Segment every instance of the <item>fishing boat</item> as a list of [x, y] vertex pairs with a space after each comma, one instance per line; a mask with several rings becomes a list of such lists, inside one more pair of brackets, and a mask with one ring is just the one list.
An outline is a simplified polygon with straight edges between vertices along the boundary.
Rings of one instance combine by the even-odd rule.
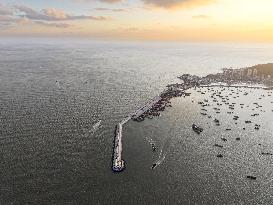
[[203, 132], [203, 128], [196, 126], [198, 125], [193, 124], [192, 127], [192, 128], [196, 133], [201, 134], [199, 133]]
[[151, 169], [153, 169], [158, 165], [156, 163], [152, 165]]

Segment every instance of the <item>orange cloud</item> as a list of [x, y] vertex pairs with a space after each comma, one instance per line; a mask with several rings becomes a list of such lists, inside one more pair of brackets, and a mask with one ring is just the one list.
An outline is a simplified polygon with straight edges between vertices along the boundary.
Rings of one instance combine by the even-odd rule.
[[[154, 7], [159, 7], [167, 9], [172, 9], [184, 7], [196, 7], [206, 5], [214, 2], [217, 0], [141, 0], [144, 4], [149, 5], [156, 6]], [[78, 1], [82, 1], [89, 2], [96, 1], [104, 3], [110, 3], [110, 4], [123, 2], [125, 0], [75, 0]]]
[[214, 0], [141, 0], [146, 4], [151, 5], [157, 7], [159, 7], [167, 9], [176, 9], [186, 7], [186, 8], [191, 7], [195, 7], [207, 5], [212, 3], [216, 1]]

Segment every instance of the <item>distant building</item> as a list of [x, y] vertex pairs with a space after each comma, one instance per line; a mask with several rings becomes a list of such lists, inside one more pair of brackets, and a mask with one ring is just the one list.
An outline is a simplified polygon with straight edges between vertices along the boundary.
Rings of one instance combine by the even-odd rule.
[[253, 76], [253, 72], [252, 69], [248, 69], [247, 73], [247, 77], [252, 77]]
[[253, 77], [257, 77], [258, 75], [258, 71], [259, 70], [255, 69], [253, 71]]
[[224, 68], [223, 70], [223, 74], [225, 78], [231, 78], [233, 74], [233, 69], [229, 68]]
[[241, 68], [241, 78], [244, 79], [246, 75], [246, 69], [245, 68]]
[[267, 77], [264, 81], [264, 83], [266, 83], [268, 85], [272, 86], [273, 84], [273, 78], [272, 80], [271, 75], [267, 75]]
[[242, 77], [242, 73], [241, 69], [233, 69], [232, 74], [233, 79], [241, 79]]

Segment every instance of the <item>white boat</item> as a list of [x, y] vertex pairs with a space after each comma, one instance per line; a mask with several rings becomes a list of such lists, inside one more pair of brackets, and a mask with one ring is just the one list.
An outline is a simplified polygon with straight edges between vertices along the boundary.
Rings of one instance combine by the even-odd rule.
[[102, 120], [99, 120], [98, 122], [93, 125], [93, 130], [96, 130], [98, 127], [99, 129], [99, 127], [101, 124]]

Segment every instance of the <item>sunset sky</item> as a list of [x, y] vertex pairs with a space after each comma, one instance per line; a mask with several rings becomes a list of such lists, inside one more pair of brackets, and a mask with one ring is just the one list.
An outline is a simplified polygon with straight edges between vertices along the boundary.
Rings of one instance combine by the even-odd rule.
[[167, 0], [56, 0], [0, 0], [0, 36], [64, 36], [127, 40], [154, 40], [183, 41], [250, 41], [273, 42], [273, 0], [267, 0]]

